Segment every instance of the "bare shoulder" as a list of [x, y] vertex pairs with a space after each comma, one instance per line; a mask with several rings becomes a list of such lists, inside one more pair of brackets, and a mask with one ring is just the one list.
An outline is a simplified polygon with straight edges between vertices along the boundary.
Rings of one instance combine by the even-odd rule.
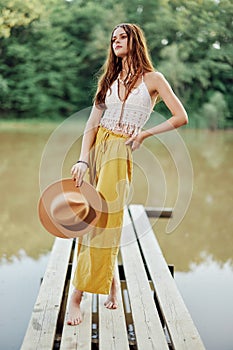
[[150, 79], [159, 79], [164, 78], [164, 76], [161, 72], [157, 71], [153, 71], [149, 72], [146, 72], [145, 74], [145, 78]]
[[149, 91], [150, 91], [151, 95], [157, 93], [163, 88], [166, 86], [168, 87], [169, 85], [166, 79], [162, 73], [157, 71], [151, 71], [153, 72], [149, 72], [145, 73], [144, 78], [145, 82], [148, 87]]
[[157, 84], [155, 83], [159, 84], [165, 82], [167, 82], [166, 78], [164, 76], [161, 72], [155, 71], [151, 72], [149, 72], [145, 73], [145, 81], [146, 81], [150, 84]]

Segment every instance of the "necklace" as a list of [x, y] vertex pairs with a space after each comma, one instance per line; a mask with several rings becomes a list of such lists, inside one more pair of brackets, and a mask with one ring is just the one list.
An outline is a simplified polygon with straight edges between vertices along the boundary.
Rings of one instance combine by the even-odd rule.
[[133, 77], [132, 73], [129, 73], [127, 79], [123, 79], [123, 81], [120, 77], [121, 71], [118, 76], [118, 79], [121, 84], [125, 86], [130, 82], [132, 75]]

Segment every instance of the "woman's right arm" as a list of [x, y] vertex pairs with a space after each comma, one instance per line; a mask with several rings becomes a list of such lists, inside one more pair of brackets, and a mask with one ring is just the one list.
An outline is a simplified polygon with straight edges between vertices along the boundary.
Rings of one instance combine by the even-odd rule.
[[[89, 162], [89, 153], [92, 146], [95, 140], [96, 135], [101, 117], [103, 113], [103, 110], [99, 109], [94, 105], [93, 107], [85, 128], [82, 143], [80, 155], [79, 160], [83, 161], [87, 163]], [[73, 165], [71, 169], [72, 178], [76, 181], [76, 185], [77, 187], [81, 186], [83, 179], [88, 167], [87, 164], [83, 163], [80, 162]]]

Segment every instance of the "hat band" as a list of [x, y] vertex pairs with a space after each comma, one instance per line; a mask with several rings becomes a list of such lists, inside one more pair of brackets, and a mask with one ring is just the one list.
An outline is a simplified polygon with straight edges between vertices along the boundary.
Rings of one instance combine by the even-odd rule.
[[85, 229], [88, 225], [88, 223], [87, 223], [83, 221], [84, 222], [82, 222], [78, 224], [71, 225], [67, 225], [59, 224], [63, 227], [68, 230], [76, 232], [77, 231], [79, 231]]
[[89, 213], [85, 219], [81, 222], [71, 225], [69, 225], [59, 224], [66, 229], [75, 232], [80, 231], [86, 228], [93, 220], [96, 216], [96, 214], [95, 210], [91, 207], [90, 206]]

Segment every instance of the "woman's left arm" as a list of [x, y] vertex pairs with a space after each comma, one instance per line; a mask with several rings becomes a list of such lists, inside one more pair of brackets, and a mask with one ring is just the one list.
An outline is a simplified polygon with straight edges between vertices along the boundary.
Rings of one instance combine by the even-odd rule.
[[149, 87], [151, 91], [157, 92], [160, 96], [170, 111], [172, 116], [167, 120], [149, 129], [145, 130], [140, 133], [135, 137], [132, 137], [127, 140], [126, 144], [131, 144], [132, 150], [134, 150], [140, 147], [140, 145], [147, 137], [161, 133], [172, 130], [188, 123], [188, 117], [186, 112], [181, 102], [175, 94], [172, 89], [169, 83], [161, 73], [157, 72], [151, 72], [153, 73], [148, 73], [147, 80]]

